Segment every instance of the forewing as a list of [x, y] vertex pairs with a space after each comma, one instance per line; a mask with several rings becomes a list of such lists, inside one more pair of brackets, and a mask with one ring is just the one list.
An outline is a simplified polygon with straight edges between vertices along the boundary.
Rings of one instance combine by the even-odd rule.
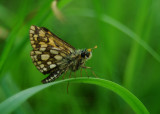
[[34, 64], [41, 73], [46, 74], [54, 72], [60, 67], [63, 68], [63, 67], [66, 68], [67, 66], [67, 62], [66, 64], [63, 60], [66, 56], [75, 51], [75, 48], [73, 47], [69, 44], [62, 40], [52, 33], [47, 29], [42, 27], [42, 28], [35, 26], [31, 26], [30, 31], [30, 38], [31, 44], [33, 48], [33, 49], [31, 52], [31, 57]]
[[67, 43], [63, 40], [59, 38], [54, 34], [47, 29], [43, 27], [39, 27], [35, 26], [32, 25], [30, 29], [30, 39], [32, 47], [35, 49], [43, 47], [47, 47], [48, 44], [48, 47], [56, 48], [61, 50], [65, 50], [65, 52], [70, 53], [75, 51], [75, 48], [69, 44]]

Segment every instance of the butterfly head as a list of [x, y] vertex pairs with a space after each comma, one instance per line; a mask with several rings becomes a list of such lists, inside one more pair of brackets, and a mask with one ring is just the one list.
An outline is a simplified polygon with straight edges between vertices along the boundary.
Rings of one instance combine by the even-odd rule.
[[96, 45], [94, 48], [86, 49], [82, 50], [81, 54], [81, 58], [88, 59], [90, 59], [92, 55], [92, 50], [98, 47]]

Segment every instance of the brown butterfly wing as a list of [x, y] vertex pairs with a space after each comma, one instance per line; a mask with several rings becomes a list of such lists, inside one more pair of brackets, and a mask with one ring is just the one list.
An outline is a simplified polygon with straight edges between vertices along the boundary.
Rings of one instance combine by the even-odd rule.
[[[65, 71], [66, 71], [67, 67], [67, 63], [64, 61], [63, 61], [65, 57], [75, 51], [75, 48], [73, 47], [69, 44], [59, 38], [54, 34], [52, 33], [47, 29], [43, 27], [39, 27], [35, 26], [32, 25], [30, 28], [30, 39], [31, 45], [33, 48], [33, 50], [31, 52], [31, 57], [34, 64], [37, 68], [38, 70], [44, 74], [46, 74], [50, 73], [50, 76], [42, 81], [44, 83], [46, 83], [52, 81], [58, 77]], [[54, 75], [55, 74], [57, 75]]]

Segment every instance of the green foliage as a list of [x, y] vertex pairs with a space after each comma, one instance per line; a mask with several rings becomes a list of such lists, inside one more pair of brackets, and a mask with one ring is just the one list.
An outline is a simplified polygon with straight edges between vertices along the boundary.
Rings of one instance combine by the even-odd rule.
[[[52, 0], [43, 0], [39, 1], [31, 0], [18, 0], [10, 1], [1, 0], [0, 3], [0, 83], [0, 109], [7, 112], [22, 113], [66, 113], [73, 114], [77, 113], [81, 114], [88, 113], [110, 114], [129, 113], [148, 113], [147, 108], [150, 113], [160, 113], [159, 108], [160, 103], [159, 99], [160, 95], [159, 87], [160, 73], [159, 66], [160, 68], [160, 48], [159, 44], [160, 40], [160, 36], [159, 31], [160, 27], [159, 0], [152, 1], [152, 0], [131, 1], [103, 0], [59, 0], [57, 5], [65, 18], [63, 23], [57, 19], [51, 8]], [[99, 47], [93, 51], [93, 57], [85, 65], [92, 67], [97, 76], [103, 79], [85, 78], [81, 78], [61, 80], [63, 78], [60, 78], [55, 82], [49, 84], [41, 85], [41, 80], [45, 78], [35, 67], [32, 62], [30, 56], [30, 50], [32, 50], [29, 40], [29, 29], [31, 25], [44, 26], [56, 34], [61, 38], [78, 49], [83, 48], [90, 48], [96, 45]], [[69, 95], [66, 91], [66, 83], [61, 82], [71, 81], [69, 88]], [[75, 73], [77, 77], [81, 76], [79, 71]], [[88, 70], [88, 75], [92, 77], [92, 73]], [[83, 76], [87, 76], [86, 72], [83, 70]], [[108, 91], [101, 87], [104, 87], [113, 91]], [[46, 88], [52, 85], [55, 87]], [[68, 78], [69, 73], [65, 76]], [[43, 89], [43, 91], [38, 92]], [[118, 97], [115, 93], [119, 95]]]
[[91, 78], [76, 78], [72, 79], [68, 79], [60, 81], [50, 83], [42, 85], [41, 85], [34, 87], [28, 89], [20, 92], [13, 96], [7, 99], [7, 100], [0, 104], [0, 112], [5, 113], [10, 113], [23, 103], [26, 100], [30, 97], [37, 93], [38, 92], [46, 88], [51, 86], [52, 85], [60, 84], [60, 83], [69, 81], [70, 82], [77, 82], [93, 84], [97, 85], [101, 87], [104, 87], [110, 90], [111, 90], [116, 93], [124, 99], [132, 108], [135, 112], [140, 114], [141, 113], [145, 113], [145, 114], [149, 113], [142, 103], [132, 94], [129, 91], [117, 84], [107, 80]]

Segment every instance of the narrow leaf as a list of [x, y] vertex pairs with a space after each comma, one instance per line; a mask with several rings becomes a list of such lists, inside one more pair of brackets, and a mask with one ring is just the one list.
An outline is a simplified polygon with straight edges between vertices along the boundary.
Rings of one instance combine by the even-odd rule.
[[32, 96], [37, 93], [44, 89], [53, 85], [61, 84], [61, 83], [70, 81], [71, 82], [85, 83], [99, 85], [97, 86], [103, 87], [112, 91], [119, 95], [120, 97], [126, 101], [135, 112], [141, 114], [146, 113], [144, 114], [149, 114], [149, 113], [143, 104], [139, 99], [126, 89], [119, 85], [113, 82], [107, 80], [95, 78], [87, 78], [83, 77], [85, 78], [74, 78], [58, 81], [42, 85], [40, 85], [33, 87], [30, 88], [22, 91], [12, 96], [0, 104], [0, 112], [4, 114], [7, 113], [11, 113], [13, 111], [25, 101]]

